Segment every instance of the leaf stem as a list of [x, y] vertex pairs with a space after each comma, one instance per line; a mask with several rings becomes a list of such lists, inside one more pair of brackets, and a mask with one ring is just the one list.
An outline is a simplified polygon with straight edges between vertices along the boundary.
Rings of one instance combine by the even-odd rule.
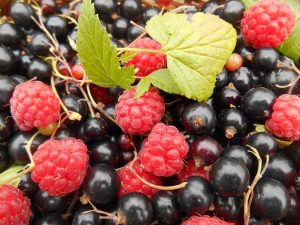
[[147, 49], [133, 48], [127, 47], [125, 48], [117, 48], [117, 51], [124, 51], [135, 52], [139, 52], [154, 53], [161, 53], [159, 54], [163, 53], [161, 50]]
[[34, 169], [35, 165], [32, 153], [31, 152], [31, 147], [33, 142], [35, 138], [39, 133], [39, 131], [37, 131], [30, 139], [27, 143], [25, 147], [26, 152], [29, 158], [30, 162], [28, 165], [26, 165], [22, 171], [4, 180], [0, 181], [0, 185], [6, 184], [11, 182], [24, 175], [30, 172]]

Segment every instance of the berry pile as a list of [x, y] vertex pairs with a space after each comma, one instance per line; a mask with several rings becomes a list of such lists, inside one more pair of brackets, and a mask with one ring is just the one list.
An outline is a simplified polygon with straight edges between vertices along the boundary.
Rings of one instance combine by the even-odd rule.
[[[261, 0], [249, 6], [251, 1], [237, 0], [182, 1], [168, 0], [92, 0], [93, 8], [99, 19], [99, 27], [94, 29], [108, 35], [107, 41], [120, 59], [117, 64], [118, 69], [132, 69], [135, 75], [129, 89], [121, 85], [101, 85], [91, 78], [86, 64], [91, 64], [95, 67], [105, 67], [96, 63], [81, 60], [78, 47], [81, 11], [88, 0], [61, 1], [55, 0], [5, 1], [0, 3], [0, 192], [0, 225], [230, 225], [300, 225], [300, 63], [280, 53], [277, 48], [288, 39], [296, 28], [297, 18], [294, 7], [280, 0]], [[228, 23], [238, 34], [234, 50], [216, 76], [213, 94], [205, 101], [199, 102], [174, 93], [172, 87], [164, 87], [162, 91], [156, 83], [165, 82], [166, 78], [157, 77], [152, 84], [146, 84], [157, 70], [168, 74], [168, 68], [180, 63], [180, 51], [191, 54], [189, 46], [176, 51], [171, 49], [172, 41], [180, 46], [179, 40], [168, 37], [169, 43], [161, 43], [153, 37], [166, 35], [160, 30], [152, 37], [146, 28], [153, 17], [169, 12], [187, 15], [188, 20], [193, 23], [193, 15], [212, 14]], [[111, 71], [106, 70], [107, 74], [98, 74], [100, 80], [114, 82], [117, 78], [106, 79]], [[168, 36], [173, 32], [172, 21], [168, 20], [165, 24]], [[198, 65], [187, 57], [184, 67]], [[96, 40], [104, 45], [107, 40]], [[141, 94], [141, 87], [148, 89]]]

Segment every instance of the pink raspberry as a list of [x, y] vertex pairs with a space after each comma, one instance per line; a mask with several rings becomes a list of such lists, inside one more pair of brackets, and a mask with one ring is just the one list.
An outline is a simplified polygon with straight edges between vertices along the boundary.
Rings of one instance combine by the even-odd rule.
[[159, 91], [155, 88], [151, 87], [148, 92], [144, 93], [141, 97], [137, 98], [134, 97], [136, 90], [136, 86], [130, 90], [123, 93], [119, 98], [115, 108], [115, 119], [117, 123], [123, 131], [124, 133], [128, 133], [134, 135], [140, 134], [144, 134], [152, 129], [162, 118], [165, 110], [164, 99], [160, 96]]
[[207, 215], [203, 215], [205, 216], [193, 216], [186, 220], [180, 225], [234, 225], [234, 223], [232, 222], [228, 222], [220, 219], [220, 218], [213, 216], [215, 217], [211, 217]]
[[51, 139], [47, 141], [40, 145], [34, 155], [35, 168], [33, 170], [31, 175], [34, 182], [38, 183], [41, 190], [48, 192], [49, 195], [55, 196], [59, 196], [67, 194], [78, 189], [83, 181], [88, 167], [88, 150], [86, 146], [82, 140], [73, 138], [67, 138], [69, 139], [57, 140]]
[[[138, 70], [136, 74], [138, 76], [146, 76], [156, 70], [161, 69], [166, 67], [167, 61], [166, 55], [162, 54], [154, 53], [139, 52], [128, 62], [127, 62], [126, 66], [134, 65], [133, 66]], [[132, 48], [147, 49], [158, 50], [162, 47], [161, 46], [158, 42], [150, 38], [145, 37], [147, 38], [143, 38], [139, 39], [130, 46]]]
[[182, 170], [183, 166], [183, 158], [187, 155], [189, 148], [184, 136], [178, 131], [176, 127], [172, 126], [168, 126], [162, 123], [158, 123], [152, 130], [148, 136], [143, 142], [141, 151], [139, 153], [139, 158], [146, 171], [151, 172], [156, 176], [171, 176], [177, 174]]
[[300, 140], [300, 99], [298, 96], [285, 94], [277, 98], [273, 106], [273, 112], [270, 119], [266, 121], [265, 125], [268, 131], [278, 137], [283, 138], [289, 141]]
[[14, 91], [12, 98], [10, 99], [11, 111], [12, 115], [18, 126], [22, 131], [28, 131], [35, 127], [39, 128], [40, 127], [46, 126], [59, 119], [60, 115], [60, 105], [58, 99], [50, 87], [39, 81], [27, 81], [27, 82], [17, 85]]
[[295, 25], [296, 19], [295, 14], [290, 7], [286, 4], [277, 0], [262, 0], [251, 7], [245, 12], [244, 17], [241, 22], [241, 32], [245, 41], [250, 45], [255, 48], [260, 49], [258, 48], [270, 47], [275, 48], [284, 42], [292, 32]]
[[182, 182], [184, 182], [188, 177], [195, 176], [200, 176], [206, 179], [207, 180], [209, 179], [208, 172], [208, 171], [203, 168], [205, 167], [197, 167], [193, 159], [192, 159], [187, 162], [187, 165], [184, 165], [183, 169], [182, 169], [178, 175], [179, 180]]
[[29, 224], [30, 212], [30, 200], [26, 197], [23, 194], [20, 190], [10, 185], [3, 185], [1, 186], [0, 187], [0, 225], [27, 225]]
[[[149, 198], [151, 198], [158, 190], [154, 189], [149, 186], [145, 184], [130, 171], [129, 167], [131, 163], [130, 161], [130, 163], [120, 170], [118, 172], [121, 182], [121, 187], [119, 191], [119, 196], [121, 196], [128, 193], [135, 192], [139, 192], [144, 194]], [[155, 176], [151, 173], [148, 172], [144, 170], [143, 166], [141, 164], [140, 160], [138, 160], [134, 163], [133, 167], [134, 171], [140, 176], [147, 181], [153, 184], [157, 185], [161, 185], [162, 183], [160, 178]]]

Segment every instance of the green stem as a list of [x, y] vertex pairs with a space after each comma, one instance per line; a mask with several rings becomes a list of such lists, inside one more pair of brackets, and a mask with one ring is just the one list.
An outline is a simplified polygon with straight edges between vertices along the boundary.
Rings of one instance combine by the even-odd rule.
[[159, 54], [164, 53], [160, 50], [146, 49], [135, 48], [117, 48], [117, 51], [124, 51], [135, 52], [139, 52], [154, 53], [161, 53]]

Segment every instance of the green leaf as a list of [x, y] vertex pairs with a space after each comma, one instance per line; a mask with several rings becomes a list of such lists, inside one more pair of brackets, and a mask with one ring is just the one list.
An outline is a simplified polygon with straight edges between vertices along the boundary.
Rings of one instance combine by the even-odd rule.
[[120, 56], [120, 60], [125, 63], [126, 63], [135, 57], [138, 53], [139, 52], [126, 52], [124, 53]]
[[192, 18], [192, 22], [188, 22], [186, 14], [165, 13], [167, 14], [156, 16], [147, 22], [146, 29], [150, 36], [162, 44], [162, 52], [167, 55], [167, 66], [171, 76], [177, 85], [177, 90], [181, 90], [179, 94], [200, 101], [206, 100], [212, 95], [215, 84], [216, 76], [221, 70], [234, 49], [236, 42], [237, 35], [235, 29], [228, 23], [216, 16], [210, 14], [196, 13]]
[[151, 84], [156, 87], [168, 93], [173, 94], [178, 94], [182, 93], [172, 76], [168, 69], [161, 69], [151, 73], [151, 74], [141, 79], [141, 80], [137, 86], [136, 97], [138, 97], [144, 94], [149, 88]]
[[[5, 180], [17, 174], [18, 172], [23, 170], [24, 166], [20, 165], [17, 165], [15, 164], [11, 166], [6, 170], [0, 174], [0, 184], [1, 182], [1, 181]], [[20, 178], [16, 178], [18, 179], [13, 180], [10, 184], [17, 187], [20, 181]]]
[[102, 26], [97, 15], [95, 15], [94, 7], [90, 0], [84, 0], [83, 3], [78, 23], [78, 35], [77, 46], [78, 56], [82, 64], [89, 79], [95, 84], [102, 87], [111, 87], [117, 85], [123, 88], [127, 89], [131, 88], [130, 84], [134, 83], [134, 70], [133, 66], [125, 68], [120, 67], [119, 60], [117, 56], [117, 51], [115, 47], [110, 45], [110, 37]]
[[[296, 15], [296, 24], [292, 33], [287, 40], [285, 40], [283, 44], [278, 47], [277, 50], [279, 51], [283, 54], [291, 58], [297, 62], [300, 58], [300, 1], [298, 0], [280, 0], [280, 1], [288, 4], [292, 9]], [[245, 8], [249, 8], [249, 7], [259, 1], [255, 0], [241, 0], [242, 2], [245, 6]]]

